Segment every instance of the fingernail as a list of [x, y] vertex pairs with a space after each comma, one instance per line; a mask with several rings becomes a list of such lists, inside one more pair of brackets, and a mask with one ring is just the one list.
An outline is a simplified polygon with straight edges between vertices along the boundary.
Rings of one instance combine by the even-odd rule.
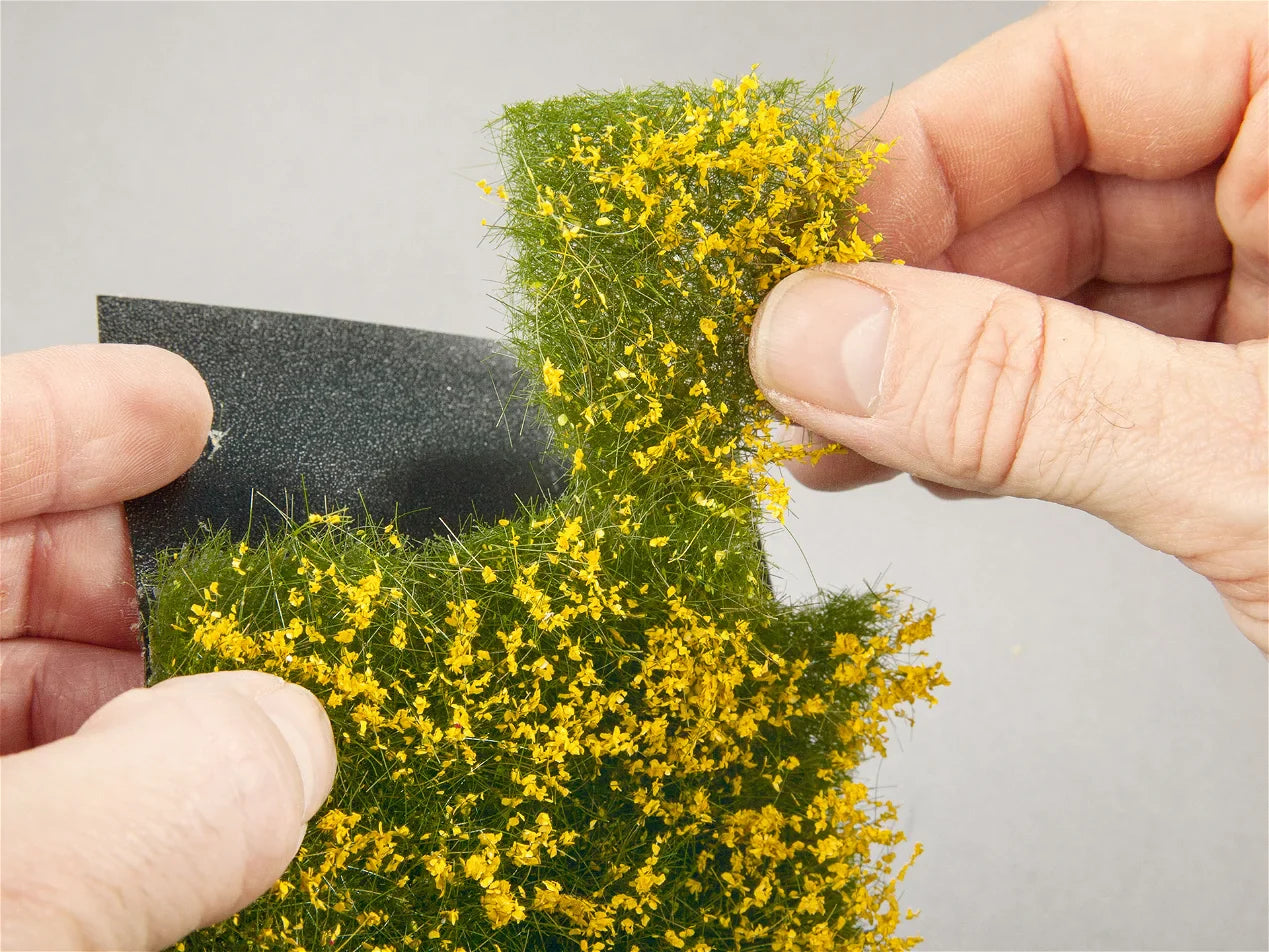
[[753, 369], [757, 383], [770, 396], [783, 396], [838, 412], [859, 416], [871, 415], [878, 402], [887, 346], [892, 326], [893, 307], [890, 295], [864, 282], [827, 270], [805, 270], [785, 279], [765, 300], [755, 320], [751, 344]]
[[311, 693], [296, 685], [280, 681], [278, 688], [259, 695], [255, 698], [256, 702], [278, 728], [293, 753], [302, 779], [305, 801], [306, 816], [312, 816], [325, 800], [330, 791], [335, 771], [335, 751], [330, 723], [321, 704]]

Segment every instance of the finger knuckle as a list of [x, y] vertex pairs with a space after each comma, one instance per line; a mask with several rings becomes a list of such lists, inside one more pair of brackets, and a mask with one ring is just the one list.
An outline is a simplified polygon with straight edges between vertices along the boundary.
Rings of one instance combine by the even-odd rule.
[[978, 327], [969, 336], [960, 359], [953, 362], [954, 376], [942, 416], [945, 422], [945, 468], [949, 476], [964, 487], [990, 492], [1009, 491], [1026, 441], [1027, 425], [1044, 358], [1045, 338], [1045, 313], [1042, 298], [1008, 288], [995, 297]]

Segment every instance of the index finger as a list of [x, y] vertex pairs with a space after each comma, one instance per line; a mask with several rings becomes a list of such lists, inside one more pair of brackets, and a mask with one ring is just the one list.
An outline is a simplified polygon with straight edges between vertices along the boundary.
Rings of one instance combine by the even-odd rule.
[[1052, 187], [1075, 168], [1152, 180], [1180, 178], [1210, 165], [1233, 143], [1252, 93], [1264, 80], [1265, 13], [1261, 4], [1096, 4], [1051, 8], [1005, 28], [863, 114], [859, 124], [881, 140], [899, 139], [888, 164], [877, 169], [864, 194], [885, 195], [868, 219], [887, 238], [886, 252], [921, 265], [947, 250], [954, 238]]
[[0, 370], [0, 523], [34, 515], [87, 509], [140, 496], [159, 488], [183, 473], [202, 453], [212, 418], [211, 399], [197, 370], [182, 358], [163, 349], [140, 345], [104, 344], [60, 347], [4, 356]]

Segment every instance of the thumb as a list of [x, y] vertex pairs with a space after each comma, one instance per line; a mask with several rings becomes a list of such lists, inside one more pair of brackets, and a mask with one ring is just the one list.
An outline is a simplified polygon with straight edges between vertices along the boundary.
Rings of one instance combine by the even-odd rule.
[[129, 691], [102, 707], [73, 736], [3, 758], [3, 947], [163, 949], [193, 930], [225, 919], [258, 897], [280, 876], [300, 845], [306, 822], [326, 798], [334, 777], [335, 754], [329, 722], [319, 702], [304, 689], [260, 672], [240, 671], [176, 678], [147, 689]]
[[1171, 339], [1119, 319], [972, 276], [872, 263], [828, 266], [796, 273], [773, 289], [755, 319], [750, 352], [754, 377], [773, 405], [801, 424], [879, 464], [952, 488], [983, 493], [1044, 498], [1101, 516], [1147, 544], [1188, 560], [1203, 559], [1217, 547], [1237, 547], [1245, 564], [1249, 545], [1262, 561], [1266, 491], [1265, 342], [1237, 346]]

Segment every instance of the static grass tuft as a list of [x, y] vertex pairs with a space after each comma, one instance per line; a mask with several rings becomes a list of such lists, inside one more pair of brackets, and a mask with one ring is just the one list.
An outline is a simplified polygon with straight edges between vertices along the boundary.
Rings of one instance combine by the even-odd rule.
[[929, 636], [933, 614], [902, 605], [899, 591], [826, 594], [802, 606], [779, 603], [769, 587], [760, 538], [766, 517], [782, 517], [788, 495], [771, 464], [824, 452], [774, 442], [771, 414], [747, 373], [746, 336], [761, 296], [782, 277], [820, 262], [871, 260], [881, 236], [861, 237], [858, 190], [887, 149], [856, 131], [845, 115], [858, 94], [786, 81], [763, 84], [753, 72], [735, 81], [574, 96], [509, 107], [492, 129], [503, 164], [503, 184], [478, 183], [502, 204], [494, 230], [508, 250], [509, 345], [535, 384], [534, 399], [572, 476], [562, 497], [450, 538], [404, 539], [393, 526], [322, 512], [273, 530], [258, 546], [213, 534], [161, 559], [149, 632], [157, 677], [249, 666], [307, 686], [327, 705], [340, 747], [339, 776], [296, 859], [274, 889], [230, 922], [189, 937], [184, 948], [527, 950], [782, 950], [907, 949], [920, 940], [895, 935], [902, 917], [895, 807], [852, 776], [865, 756], [884, 755], [887, 725], [946, 681], [915, 646]]

